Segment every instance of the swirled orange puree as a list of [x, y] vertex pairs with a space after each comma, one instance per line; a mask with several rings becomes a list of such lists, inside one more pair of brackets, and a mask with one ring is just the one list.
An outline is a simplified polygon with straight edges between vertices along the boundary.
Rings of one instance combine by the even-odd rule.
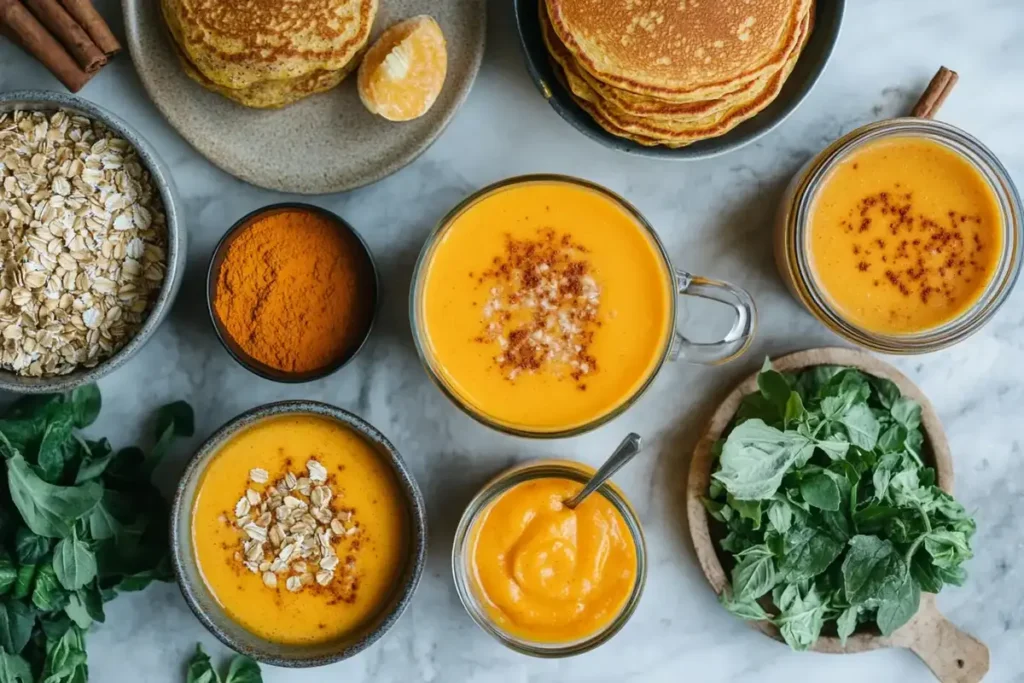
[[545, 478], [520, 483], [503, 494], [482, 513], [472, 531], [470, 555], [477, 593], [493, 621], [508, 633], [536, 642], [562, 643], [584, 639], [602, 630], [618, 615], [633, 591], [637, 569], [637, 550], [624, 519], [607, 499], [595, 493], [572, 511], [562, 503], [580, 490], [580, 483], [561, 478]]
[[[407, 549], [407, 508], [390, 467], [362, 437], [337, 421], [313, 415], [270, 417], [242, 431], [224, 445], [209, 464], [199, 484], [193, 509], [192, 532], [194, 547], [203, 578], [219, 604], [236, 623], [263, 639], [284, 644], [310, 644], [341, 639], [368, 623], [385, 607], [405, 566]], [[333, 579], [326, 587], [314, 582], [294, 593], [286, 587], [288, 577], [300, 574], [295, 564], [277, 574], [276, 587], [266, 586], [263, 571], [251, 572], [236, 554], [246, 537], [236, 524], [235, 506], [250, 488], [266, 499], [273, 493], [268, 489], [290, 472], [302, 476], [310, 459], [320, 463], [328, 474], [324, 485], [334, 491], [328, 509], [357, 532], [332, 537], [331, 544], [340, 562]], [[267, 481], [261, 485], [250, 478], [254, 467], [267, 471]], [[271, 559], [274, 549], [268, 544], [264, 561]], [[315, 574], [318, 566], [305, 570]]]
[[908, 334], [935, 328], [958, 317], [979, 299], [995, 273], [1003, 244], [1001, 211], [991, 186], [969, 161], [943, 144], [920, 138], [896, 137], [874, 141], [851, 153], [832, 170], [814, 200], [808, 242], [814, 277], [843, 318], [869, 331], [888, 334]]

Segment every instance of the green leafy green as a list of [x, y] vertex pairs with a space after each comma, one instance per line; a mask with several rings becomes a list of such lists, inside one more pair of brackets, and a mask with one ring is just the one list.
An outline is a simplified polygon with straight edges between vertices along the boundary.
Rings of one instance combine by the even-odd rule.
[[[174, 437], [192, 432], [192, 411], [182, 402], [160, 410], [154, 447], [149, 454], [133, 446], [116, 452], [106, 439], [89, 440], [76, 431], [95, 422], [102, 404], [99, 390], [90, 384], [65, 395], [23, 397], [0, 414], [0, 451], [7, 476], [0, 483], [7, 493], [0, 500], [0, 683], [88, 683], [85, 635], [93, 623], [105, 621], [103, 601], [114, 598], [119, 590], [140, 590], [154, 580], [170, 580], [167, 504], [149, 479], [152, 469], [168, 451]], [[249, 683], [246, 667], [240, 668], [237, 682]]]
[[894, 382], [869, 376], [852, 367], [820, 366], [795, 374], [778, 373], [766, 362], [758, 378], [758, 392], [745, 396], [729, 429], [712, 450], [717, 461], [704, 505], [711, 517], [724, 528], [719, 545], [731, 558], [731, 583], [720, 596], [723, 607], [746, 620], [771, 620], [794, 649], [810, 648], [826, 623], [832, 622], [842, 643], [862, 625], [873, 622], [883, 634], [890, 634], [911, 620], [919, 607], [921, 592], [939, 592], [944, 585], [961, 585], [967, 576], [963, 564], [972, 557], [971, 540], [977, 525], [957, 501], [936, 486], [935, 470], [927, 466], [920, 404], [902, 394]]
[[197, 644], [195, 652], [189, 663], [186, 674], [186, 683], [262, 683], [262, 675], [258, 664], [250, 658], [243, 655], [235, 655], [230, 662], [227, 674], [223, 679], [219, 676], [209, 657], [203, 650], [200, 644]]

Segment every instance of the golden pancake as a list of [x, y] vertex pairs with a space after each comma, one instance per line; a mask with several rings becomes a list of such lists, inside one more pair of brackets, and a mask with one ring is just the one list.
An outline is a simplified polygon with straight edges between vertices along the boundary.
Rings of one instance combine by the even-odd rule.
[[783, 67], [799, 39], [799, 29], [814, 0], [630, 0], [611, 2], [604, 0], [547, 0], [547, 9], [555, 32], [581, 68], [603, 83], [633, 93], [675, 102], [692, 102], [718, 99], [757, 80], [769, 78]]
[[239, 90], [267, 81], [288, 81], [320, 72], [337, 72], [345, 68], [366, 45], [377, 9], [378, 0], [249, 0], [242, 2], [219, 0], [162, 0], [165, 17], [181, 48], [194, 68], [208, 80], [222, 87]]
[[[570, 87], [571, 93], [576, 103], [594, 118], [596, 122], [612, 134], [629, 139], [646, 146], [663, 145], [670, 147], [681, 147], [697, 141], [722, 135], [756, 114], [774, 101], [799, 58], [803, 46], [810, 35], [812, 16], [807, 14], [797, 34], [798, 41], [784, 66], [771, 77], [763, 90], [746, 101], [738, 103], [714, 114], [701, 117], [677, 117], [654, 116], [641, 117], [622, 113], [610, 107], [592, 90], [588, 92], [584, 83], [578, 80], [575, 84], [581, 95]], [[555, 57], [556, 72], [568, 85], [573, 76]], [[553, 32], [545, 38], [549, 40], [549, 48], [555, 55], [558, 45]]]

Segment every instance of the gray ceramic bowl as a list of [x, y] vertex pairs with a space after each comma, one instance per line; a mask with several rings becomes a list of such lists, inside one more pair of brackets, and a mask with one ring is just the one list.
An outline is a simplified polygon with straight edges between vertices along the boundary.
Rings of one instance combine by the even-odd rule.
[[22, 393], [66, 392], [80, 385], [93, 382], [115, 370], [136, 354], [152, 336], [169, 311], [180, 286], [185, 265], [186, 249], [186, 232], [182, 223], [177, 192], [169, 170], [149, 143], [123, 120], [107, 110], [79, 97], [69, 94], [44, 91], [16, 91], [0, 94], [0, 114], [18, 109], [36, 111], [54, 111], [62, 109], [100, 122], [132, 145], [152, 177], [154, 187], [159, 193], [164, 206], [168, 235], [167, 263], [165, 279], [152, 309], [142, 328], [122, 349], [106, 360], [91, 368], [84, 368], [66, 375], [44, 378], [22, 377], [10, 372], [0, 370], [0, 389]]
[[[214, 433], [201, 447], [190, 462], [178, 486], [171, 515], [171, 543], [175, 573], [186, 602], [203, 625], [227, 646], [266, 664], [287, 667], [313, 667], [333, 663], [355, 655], [375, 642], [395, 624], [408, 605], [419, 582], [425, 564], [427, 536], [425, 505], [417, 484], [398, 451], [377, 429], [353, 414], [336, 407], [314, 401], [285, 401], [257, 407], [233, 419]], [[198, 483], [205, 469], [222, 445], [241, 430], [269, 417], [297, 414], [317, 415], [335, 420], [361, 434], [392, 467], [400, 488], [405, 493], [409, 517], [410, 541], [406, 567], [388, 602], [369, 624], [342, 640], [315, 646], [295, 646], [272, 643], [256, 637], [232, 621], [224, 612], [206, 586], [196, 563], [191, 531], [191, 514]]]
[[783, 122], [807, 96], [823, 72], [838, 40], [846, 4], [846, 0], [818, 0], [815, 5], [814, 26], [807, 45], [777, 98], [761, 112], [723, 135], [699, 141], [687, 146], [675, 149], [662, 146], [648, 147], [605, 131], [590, 115], [577, 105], [558, 77], [552, 64], [540, 30], [538, 0], [515, 0], [517, 26], [529, 73], [543, 96], [557, 113], [580, 132], [606, 146], [633, 154], [672, 159], [699, 159], [712, 157], [737, 149], [758, 139]]

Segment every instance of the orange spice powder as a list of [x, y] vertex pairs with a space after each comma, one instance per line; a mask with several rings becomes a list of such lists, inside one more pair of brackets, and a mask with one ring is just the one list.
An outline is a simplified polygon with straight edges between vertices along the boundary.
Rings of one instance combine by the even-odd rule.
[[255, 220], [231, 242], [218, 274], [213, 305], [215, 313], [229, 335], [246, 353], [262, 363], [282, 371], [300, 373], [323, 369], [354, 350], [364, 336], [372, 317], [375, 296], [372, 269], [357, 238], [341, 229], [328, 217], [315, 212], [298, 209], [286, 209]]

